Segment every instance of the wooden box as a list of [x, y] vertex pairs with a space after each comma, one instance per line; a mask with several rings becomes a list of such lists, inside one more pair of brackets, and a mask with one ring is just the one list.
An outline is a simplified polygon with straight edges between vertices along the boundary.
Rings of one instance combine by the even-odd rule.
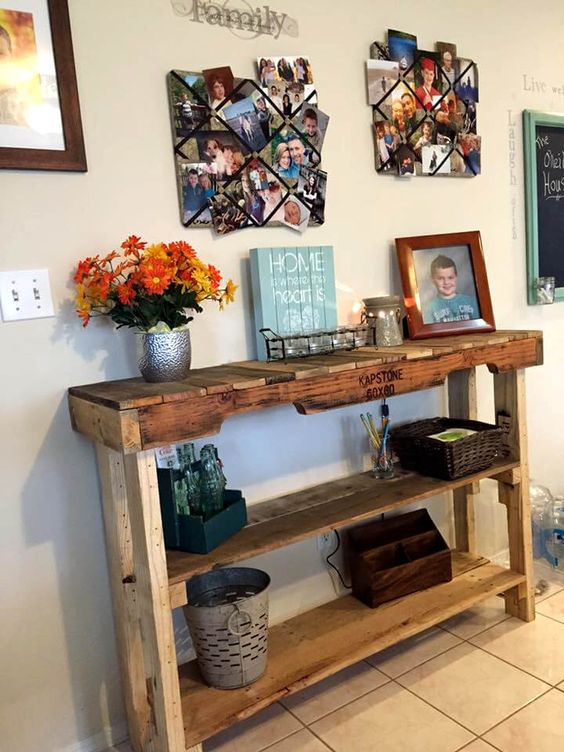
[[373, 608], [383, 603], [452, 579], [451, 552], [425, 508], [381, 521], [373, 522], [351, 530], [348, 534], [348, 552], [353, 594], [364, 603]]

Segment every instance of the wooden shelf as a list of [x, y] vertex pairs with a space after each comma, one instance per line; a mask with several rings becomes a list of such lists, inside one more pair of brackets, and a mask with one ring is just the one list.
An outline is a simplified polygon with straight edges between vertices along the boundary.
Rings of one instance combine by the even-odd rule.
[[224, 420], [232, 415], [292, 403], [300, 413], [307, 414], [348, 405], [362, 403], [439, 385], [453, 372], [485, 364], [495, 374], [542, 363], [542, 332], [514, 330], [405, 343], [397, 348], [370, 348], [278, 363], [250, 361], [192, 370], [185, 381], [162, 384], [148, 384], [137, 378], [69, 388], [69, 404], [74, 429], [102, 444], [127, 454], [218, 433]]
[[525, 576], [494, 565], [483, 559], [453, 552], [453, 580], [407, 596], [372, 610], [352, 596], [346, 596], [309, 611], [271, 628], [269, 634], [267, 671], [263, 677], [250, 686], [233, 690], [218, 690], [203, 684], [195, 661], [180, 667], [180, 690], [187, 748], [194, 745], [238, 721], [248, 717], [281, 698], [306, 687], [374, 653], [424, 630], [493, 595], [503, 592], [525, 581]]
[[[359, 660], [415, 634], [495, 594], [504, 594], [506, 612], [527, 622], [534, 618], [524, 368], [542, 364], [542, 331], [501, 331], [407, 342], [396, 348], [369, 348], [285, 362], [240, 362], [193, 370], [184, 382], [149, 385], [138, 378], [74, 387], [68, 391], [72, 428], [96, 442], [117, 636], [131, 746], [142, 752], [201, 752], [204, 739], [293, 692], [310, 685]], [[447, 383], [449, 417], [477, 419], [476, 366], [486, 366], [493, 375], [494, 412], [507, 416], [506, 446], [513, 462], [501, 461], [487, 470], [456, 481], [443, 481], [402, 472], [392, 481], [378, 482], [367, 473], [326, 483], [250, 507], [248, 526], [207, 556], [168, 551], [165, 555], [154, 448], [217, 434], [229, 416], [291, 404], [302, 414], [374, 401]], [[204, 686], [194, 663], [178, 668], [171, 609], [186, 602], [185, 580], [198, 573], [228, 565], [451, 490], [455, 537], [453, 564], [455, 579], [371, 610], [349, 595], [271, 627], [267, 673], [257, 682], [238, 690], [223, 691]], [[507, 512], [510, 569], [502, 569], [477, 556], [474, 499], [479, 480], [489, 477], [498, 481], [498, 497]]]
[[[446, 481], [399, 470], [398, 478], [387, 481], [378, 481], [369, 472], [329, 482], [259, 504], [249, 509], [249, 524], [238, 533], [207, 555], [185, 553], [178, 551], [167, 551], [169, 585], [173, 586], [182, 583], [194, 575], [219, 567], [229, 565], [308, 538], [329, 530], [364, 520], [374, 516], [454, 489], [463, 487], [485, 478], [505, 477], [518, 467], [518, 462], [500, 461], [486, 470], [456, 480]], [[185, 591], [182, 585], [171, 590], [173, 607], [182, 606], [186, 601]]]

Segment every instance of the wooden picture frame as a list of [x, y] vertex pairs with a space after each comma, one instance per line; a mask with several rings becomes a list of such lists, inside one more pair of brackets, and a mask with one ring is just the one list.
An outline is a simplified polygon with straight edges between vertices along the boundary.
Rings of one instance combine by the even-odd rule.
[[[33, 141], [25, 146], [7, 145], [4, 130], [0, 135], [0, 168], [9, 169], [56, 170], [67, 171], [86, 171], [87, 167], [80, 111], [67, 0], [30, 0], [26, 7], [31, 18], [35, 12], [44, 29], [43, 40], [51, 44], [54, 63], [54, 76], [47, 77], [53, 80], [48, 83], [43, 80], [44, 76], [37, 67], [36, 75], [40, 82], [39, 86], [49, 88], [50, 95], [57, 103], [60, 114], [60, 123], [59, 136], [62, 147], [34, 148]], [[7, 10], [3, 13], [13, 15], [19, 12]], [[10, 127], [11, 123], [4, 122], [0, 127]], [[4, 29], [4, 39], [8, 39], [9, 33]], [[37, 30], [32, 26], [32, 35]], [[18, 94], [18, 87], [14, 87], [14, 91]], [[25, 131], [33, 131], [30, 127]], [[20, 16], [26, 15], [21, 11]], [[49, 28], [45, 31], [47, 23]]]
[[562, 257], [562, 237], [564, 233], [564, 217], [561, 200], [564, 196], [564, 163], [561, 158], [564, 147], [564, 115], [525, 110], [523, 114], [523, 132], [525, 179], [527, 265], [527, 300], [530, 305], [538, 304], [536, 282], [539, 277], [555, 277], [555, 287], [554, 302], [564, 302], [564, 261]]
[[395, 240], [403, 291], [409, 331], [411, 339], [495, 331], [495, 325], [480, 235], [479, 231], [464, 232], [401, 238]]

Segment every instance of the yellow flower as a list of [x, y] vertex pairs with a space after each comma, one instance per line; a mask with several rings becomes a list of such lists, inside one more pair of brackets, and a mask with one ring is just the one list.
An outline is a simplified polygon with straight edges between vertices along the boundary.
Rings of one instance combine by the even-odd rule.
[[207, 268], [204, 270], [196, 269], [192, 274], [193, 283], [202, 289], [198, 293], [198, 299], [200, 300], [204, 298], [199, 295], [204, 292], [204, 297], [210, 295], [212, 291], [211, 282]]
[[157, 243], [149, 246], [144, 250], [143, 255], [144, 259], [150, 258], [159, 259], [165, 261], [169, 260], [169, 256], [166, 245], [163, 243]]
[[229, 304], [233, 302], [235, 293], [238, 288], [238, 286], [234, 284], [230, 278], [226, 284], [224, 295], [225, 302]]

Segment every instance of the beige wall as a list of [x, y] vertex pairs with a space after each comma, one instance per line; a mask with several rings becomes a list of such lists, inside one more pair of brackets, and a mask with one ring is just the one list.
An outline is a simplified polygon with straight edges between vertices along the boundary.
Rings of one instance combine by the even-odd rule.
[[[526, 306], [521, 127], [516, 126], [515, 186], [510, 186], [509, 110], [518, 122], [522, 108], [564, 111], [564, 97], [523, 91], [523, 73], [561, 87], [564, 58], [561, 41], [564, 10], [561, 0], [547, 0], [540, 6], [525, 0], [434, 0], [392, 3], [279, 0], [271, 5], [299, 20], [300, 37], [243, 41], [223, 29], [191, 23], [174, 15], [168, 0], [69, 0], [89, 168], [87, 175], [7, 171], [0, 172], [0, 270], [49, 266], [57, 314], [55, 319], [0, 324], [1, 462], [0, 629], [0, 749], [11, 752], [103, 749], [110, 728], [123, 735], [123, 722], [93, 447], [69, 428], [65, 399], [67, 386], [135, 375], [134, 336], [97, 321], [84, 332], [72, 313], [70, 273], [78, 258], [115, 247], [130, 232], [152, 240], [185, 238], [242, 287], [235, 304], [222, 314], [209, 309], [193, 325], [194, 366], [204, 366], [254, 355], [246, 261], [249, 247], [301, 243], [288, 229], [252, 229], [217, 240], [208, 230], [188, 231], [179, 224], [164, 76], [172, 68], [200, 69], [229, 63], [237, 75], [252, 76], [255, 56], [307, 53], [313, 63], [321, 108], [331, 115], [323, 161], [329, 176], [326, 225], [306, 232], [304, 244], [334, 244], [341, 321], [346, 321], [354, 299], [391, 291], [396, 283], [392, 247], [395, 236], [481, 229], [498, 326], [546, 329], [546, 366], [528, 373], [531, 464], [534, 475], [562, 491], [560, 475], [562, 407], [560, 402], [562, 306], [534, 308]], [[418, 33], [420, 46], [430, 48], [437, 39], [456, 42], [460, 53], [478, 61], [480, 74], [479, 132], [483, 135], [483, 176], [470, 180], [395, 180], [375, 175], [363, 66], [371, 40], [383, 38], [387, 26]], [[217, 439], [230, 481], [254, 501], [360, 469], [367, 458], [356, 407], [305, 418], [286, 408], [231, 420]], [[312, 540], [260, 559], [274, 578], [273, 615], [277, 619], [334, 596]], [[436, 414], [443, 409], [440, 390], [392, 400], [393, 419]], [[502, 519], [490, 496], [480, 507], [485, 553], [505, 548]], [[442, 500], [433, 503], [433, 513], [448, 533], [449, 523]], [[491, 402], [488, 394], [479, 402], [483, 417], [490, 418]]]

